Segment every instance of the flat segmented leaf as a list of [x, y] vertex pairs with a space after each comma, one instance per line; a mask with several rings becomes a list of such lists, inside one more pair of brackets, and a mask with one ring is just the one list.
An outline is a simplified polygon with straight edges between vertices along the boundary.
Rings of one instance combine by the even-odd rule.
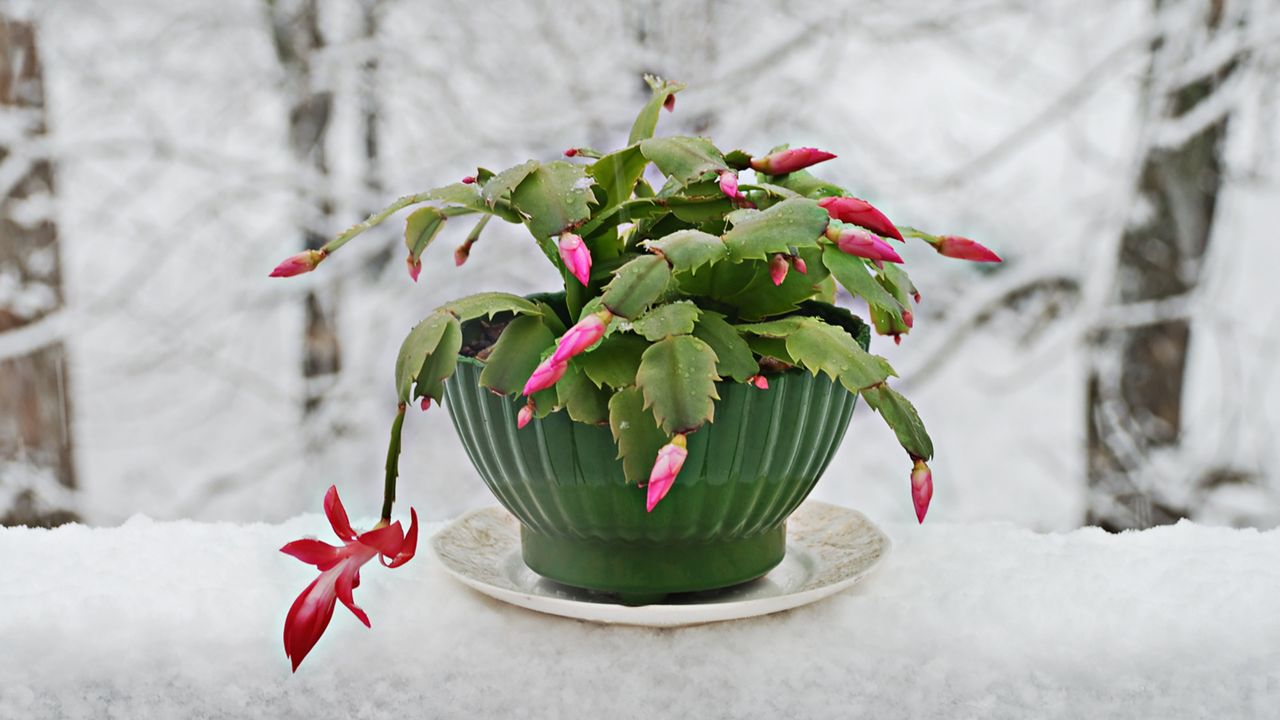
[[590, 380], [598, 386], [607, 386], [618, 388], [634, 385], [642, 355], [649, 346], [648, 342], [634, 334], [619, 332], [606, 337], [594, 350], [579, 356], [575, 360], [582, 368]]
[[726, 321], [723, 315], [711, 311], [703, 310], [693, 330], [693, 335], [707, 343], [717, 355], [716, 371], [722, 377], [729, 377], [740, 382], [759, 372], [759, 367], [752, 353], [751, 348], [734, 327]]
[[823, 263], [839, 283], [853, 295], [863, 298], [870, 307], [884, 313], [900, 316], [902, 307], [889, 291], [884, 288], [870, 272], [866, 260], [846, 254], [833, 246], [826, 246], [823, 250], [822, 259]]
[[761, 212], [749, 215], [734, 215], [739, 218], [722, 238], [729, 250], [729, 258], [735, 262], [748, 259], [767, 259], [771, 254], [788, 252], [792, 248], [816, 247], [829, 221], [829, 214], [813, 200], [797, 198], [783, 201]]
[[405, 244], [412, 259], [417, 260], [443, 228], [447, 219], [442, 211], [433, 207], [422, 207], [410, 214], [406, 220], [405, 235]]
[[479, 380], [481, 386], [507, 395], [520, 392], [546, 351], [554, 345], [556, 337], [540, 315], [525, 315], [514, 318], [505, 328], [491, 351]]
[[798, 365], [798, 361], [790, 355], [786, 348], [785, 339], [751, 335], [744, 338], [748, 345], [755, 354], [765, 358], [770, 358], [788, 365]]
[[883, 267], [877, 269], [877, 275], [881, 285], [904, 307], [910, 307], [911, 296], [915, 291], [915, 287], [904, 269], [896, 263], [882, 263]]
[[438, 403], [444, 398], [444, 382], [455, 372], [458, 354], [462, 344], [462, 333], [459, 321], [450, 315], [450, 320], [446, 325], [436, 348], [428, 354], [416, 379], [413, 398], [428, 396]]
[[629, 137], [628, 146], [654, 136], [660, 112], [668, 96], [675, 94], [686, 88], [684, 83], [666, 81], [653, 76], [646, 76], [645, 80], [653, 92], [651, 98], [641, 110], [633, 124]]
[[720, 237], [696, 230], [682, 230], [646, 243], [648, 248], [662, 252], [676, 272], [692, 272], [706, 264], [713, 263], [727, 256], [728, 250]]
[[526, 219], [526, 224], [533, 236], [540, 239], [557, 235], [572, 226], [576, 226], [590, 217], [591, 181], [583, 167], [562, 160], [539, 165], [512, 192], [512, 204]]
[[496, 174], [485, 183], [481, 193], [482, 200], [491, 208], [511, 193], [540, 165], [537, 161], [531, 160], [506, 169]]
[[537, 303], [513, 294], [497, 292], [483, 292], [461, 298], [441, 306], [440, 310], [444, 310], [456, 316], [463, 321], [485, 316], [491, 319], [500, 312], [512, 312], [524, 315], [536, 315], [542, 312]]
[[576, 361], [570, 361], [565, 373], [555, 386], [559, 405], [563, 407], [573, 421], [592, 425], [606, 423], [609, 418], [608, 404], [610, 397], [610, 392], [595, 385], [587, 376]]
[[651, 407], [660, 426], [669, 434], [692, 432], [714, 418], [714, 401], [719, 398], [714, 384], [720, 379], [716, 371], [716, 355], [709, 345], [693, 336], [684, 335], [668, 337], [653, 344], [643, 355], [637, 375], [637, 386], [643, 391], [646, 407]]
[[882, 358], [868, 354], [850, 334], [841, 328], [808, 316], [794, 316], [767, 322], [741, 326], [743, 332], [784, 340], [787, 354], [813, 374], [824, 373], [833, 380], [838, 380], [851, 391], [878, 384], [894, 373], [890, 365]]
[[438, 310], [413, 327], [402, 343], [395, 365], [395, 373], [397, 393], [401, 402], [408, 402], [411, 398], [411, 390], [422, 369], [427, 356], [436, 350], [447, 328], [452, 324], [457, 324], [457, 319], [447, 312]]
[[656, 165], [661, 172], [681, 185], [687, 184], [708, 174], [729, 169], [720, 151], [709, 141], [703, 138], [683, 136], [652, 138], [640, 142], [640, 149], [645, 157]]
[[622, 460], [626, 480], [634, 484], [647, 481], [658, 451], [667, 442], [668, 437], [658, 426], [651, 411], [645, 407], [642, 391], [635, 387], [628, 387], [615, 392], [608, 403], [610, 428], [618, 448], [618, 458]]
[[933, 456], [932, 442], [916, 410], [907, 399], [888, 386], [884, 385], [875, 388], [862, 390], [861, 394], [869, 406], [876, 410], [895, 433], [901, 446], [912, 456], [928, 460]]
[[601, 302], [614, 313], [625, 318], [635, 318], [656, 301], [666, 289], [671, 277], [670, 267], [665, 259], [654, 255], [642, 255], [631, 260], [617, 270], [601, 296]]
[[632, 323], [633, 329], [648, 340], [655, 341], [671, 335], [683, 335], [691, 333], [700, 313], [699, 307], [689, 301], [679, 301], [654, 307]]
[[637, 182], [643, 174], [648, 161], [640, 151], [639, 145], [635, 144], [623, 149], [604, 155], [587, 168], [587, 172], [594, 178], [597, 184], [604, 192], [605, 197], [603, 207], [612, 208], [630, 197]]
[[840, 187], [819, 179], [804, 169], [784, 175], [774, 176], [765, 175], [771, 184], [777, 185], [797, 193], [802, 196], [814, 199], [818, 199], [826, 197], [836, 197], [850, 195], [847, 191]]

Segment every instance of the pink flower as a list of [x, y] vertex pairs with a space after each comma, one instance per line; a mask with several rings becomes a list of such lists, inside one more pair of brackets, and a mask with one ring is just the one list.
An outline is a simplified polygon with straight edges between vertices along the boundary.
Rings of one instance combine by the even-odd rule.
[[532, 420], [534, 412], [534, 407], [532, 401], [524, 406], [518, 411], [517, 418], [517, 428], [522, 429]]
[[756, 374], [749, 377], [746, 382], [761, 390], [767, 390], [769, 386], [767, 379], [760, 375]]
[[652, 512], [653, 508], [667, 495], [687, 456], [685, 435], [676, 434], [671, 439], [669, 443], [661, 448], [658, 453], [648, 481], [646, 507], [647, 512]]
[[912, 497], [919, 524], [923, 523], [933, 492], [933, 486], [931, 470], [922, 458], [913, 458], [914, 462], [911, 478], [911, 485]]
[[381, 523], [372, 530], [358, 534], [353, 530], [335, 487], [331, 486], [325, 495], [324, 510], [335, 533], [344, 543], [344, 547], [336, 547], [315, 539], [301, 539], [286, 544], [281, 551], [318, 568], [322, 572], [296, 599], [289, 610], [284, 627], [284, 642], [286, 653], [295, 671], [326, 629], [332, 617], [337, 601], [341, 601], [363, 624], [371, 626], [367, 613], [353, 602], [353, 589], [359, 586], [360, 568], [371, 559], [381, 556], [381, 562], [389, 568], [399, 567], [410, 560], [416, 551], [418, 529], [416, 511], [411, 509], [411, 525], [407, 534], [403, 533], [399, 520], [388, 525]]
[[559, 242], [559, 254], [566, 267], [582, 285], [586, 286], [589, 282], [592, 260], [589, 250], [580, 236], [567, 231], [561, 234]]
[[553, 357], [549, 357], [534, 369], [521, 394], [528, 396], [553, 386], [563, 376], [567, 369], [567, 361], [555, 361]]
[[829, 227], [826, 234], [828, 238], [836, 244], [840, 250], [848, 254], [879, 261], [887, 261], [897, 263], [903, 263], [902, 259], [890, 245], [878, 236], [860, 227], [838, 227], [834, 226]]
[[790, 266], [785, 255], [779, 254], [775, 254], [769, 264], [769, 271], [771, 279], [776, 286], [782, 284], [788, 273]]
[[836, 157], [834, 154], [812, 148], [805, 147], [780, 151], [761, 157], [751, 159], [751, 166], [754, 170], [771, 175], [780, 175], [790, 173]]
[[416, 258], [412, 255], [409, 255], [406, 259], [406, 263], [409, 275], [414, 282], [417, 282], [422, 268], [421, 258]]
[[585, 316], [577, 323], [562, 335], [558, 342], [556, 349], [549, 360], [554, 363], [563, 363], [583, 352], [602, 338], [614, 314], [608, 309], [603, 310]]
[[893, 238], [904, 242], [903, 236], [893, 223], [881, 212], [865, 200], [853, 197], [827, 197], [817, 203], [827, 211], [831, 217], [840, 221], [863, 227], [881, 236]]
[[944, 256], [954, 258], [977, 262], [1002, 262], [1001, 258], [988, 248], [970, 239], [958, 236], [948, 235], [938, 237], [934, 249]]
[[472, 176], [466, 176], [460, 181], [464, 184], [472, 184], [476, 183], [476, 177]]
[[289, 257], [284, 260], [271, 271], [268, 277], [290, 277], [310, 272], [316, 268], [327, 255], [325, 250], [308, 250]]

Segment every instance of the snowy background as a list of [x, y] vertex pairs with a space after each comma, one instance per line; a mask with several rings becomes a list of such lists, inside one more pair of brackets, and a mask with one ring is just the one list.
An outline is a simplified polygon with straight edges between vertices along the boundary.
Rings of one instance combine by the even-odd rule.
[[[995, 271], [941, 259], [919, 244], [906, 257], [924, 297], [914, 332], [901, 347], [875, 345], [894, 361], [937, 442], [932, 521], [1005, 521], [1036, 530], [1075, 528], [1086, 520], [1086, 338], [1107, 316], [1119, 236], [1144, 209], [1133, 191], [1145, 152], [1229, 113], [1222, 187], [1203, 270], [1182, 311], [1193, 320], [1179, 443], [1146, 464], [1140, 481], [1173, 498], [1199, 523], [1272, 527], [1280, 522], [1280, 378], [1280, 298], [1270, 274], [1280, 261], [1280, 130], [1276, 102], [1280, 8], [1274, 0], [1227, 2], [1226, 32], [1203, 38], [1203, 3], [1099, 0], [734, 3], [583, 3], [374, 0], [326, 0], [317, 7], [323, 47], [312, 56], [305, 91], [333, 93], [324, 176], [296, 157], [289, 145], [290, 94], [298, 92], [277, 55], [265, 0], [44, 0], [8, 3], [7, 12], [34, 22], [43, 63], [48, 134], [25, 149], [52, 158], [65, 306], [16, 339], [0, 333], [0, 358], [53, 338], [65, 340], [76, 494], [58, 498], [91, 524], [115, 526], [131, 516], [273, 522], [318, 509], [324, 487], [336, 482], [354, 513], [379, 503], [385, 434], [395, 408], [390, 368], [403, 333], [436, 304], [480, 289], [540, 290], [558, 282], [520, 228], [495, 223], [462, 269], [450, 257], [466, 228], [451, 228], [429, 251], [417, 286], [404, 274], [397, 222], [352, 244], [315, 274], [290, 283], [266, 278], [277, 260], [301, 248], [301, 223], [330, 235], [395, 197], [528, 159], [551, 159], [571, 145], [618, 146], [647, 93], [639, 75], [652, 71], [690, 83], [659, 133], [710, 133], [722, 147], [760, 151], [780, 142], [819, 146], [840, 155], [822, 170], [905, 224], [968, 235], [998, 250], [1007, 261]], [[888, 432], [862, 408], [816, 495], [893, 523], [912, 519], [905, 462]], [[466, 459], [444, 411], [408, 418], [400, 498], [437, 521], [492, 501]], [[1160, 68], [1162, 82], [1236, 63], [1234, 77], [1182, 125], [1155, 122], [1142, 102], [1156, 38], [1189, 46], [1182, 64]], [[342, 370], [320, 390], [321, 408], [304, 419], [301, 365], [304, 295], [312, 289], [334, 313]], [[1064, 290], [1017, 303], [1009, 294], [1044, 279]], [[11, 464], [0, 489], [37, 485]], [[22, 288], [0, 268], [0, 302]], [[333, 202], [329, 217], [308, 214], [322, 195]], [[371, 107], [379, 152], [366, 151]]]

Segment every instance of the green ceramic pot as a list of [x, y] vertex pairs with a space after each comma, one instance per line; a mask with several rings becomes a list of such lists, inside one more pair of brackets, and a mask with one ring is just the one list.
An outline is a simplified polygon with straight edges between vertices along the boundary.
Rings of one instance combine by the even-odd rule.
[[567, 585], [618, 594], [625, 603], [655, 602], [667, 594], [727, 587], [763, 576], [784, 558], [787, 518], [811, 492], [844, 436], [857, 398], [823, 376], [813, 377], [799, 369], [770, 377], [768, 391], [739, 383], [719, 382], [715, 421], [688, 436], [688, 457], [671, 491], [652, 513], [645, 512], [645, 489], [626, 483], [609, 428], [575, 423], [559, 411], [517, 430], [516, 417], [521, 401], [496, 395], [478, 386], [482, 363], [464, 356], [446, 387], [445, 404], [472, 463], [501, 504], [521, 522], [523, 561], [536, 573]]

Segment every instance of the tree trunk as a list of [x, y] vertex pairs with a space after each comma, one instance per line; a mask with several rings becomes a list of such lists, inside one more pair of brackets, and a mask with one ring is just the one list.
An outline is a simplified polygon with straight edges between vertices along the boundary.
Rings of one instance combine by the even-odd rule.
[[[328, 166], [326, 154], [326, 138], [333, 107], [333, 92], [318, 86], [316, 62], [325, 45], [319, 24], [318, 0], [267, 0], [276, 54], [284, 73], [286, 98], [289, 112], [289, 144], [302, 176], [307, 179], [303, 190], [304, 196], [315, 199], [306, 207], [301, 224], [302, 246], [306, 249], [318, 249], [329, 239], [333, 203], [328, 196]], [[311, 415], [317, 412], [341, 368], [340, 346], [336, 326], [334, 291], [310, 290], [304, 301], [305, 322], [302, 370], [305, 382], [304, 412]]]
[[[1150, 318], [1101, 324], [1090, 335], [1090, 370], [1087, 383], [1087, 456], [1089, 495], [1088, 521], [1112, 531], [1173, 523], [1189, 511], [1143, 472], [1153, 454], [1177, 449], [1182, 429], [1182, 395], [1192, 328], [1186, 311], [1152, 313]], [[1223, 183], [1223, 147], [1230, 115], [1225, 113], [1172, 148], [1157, 142], [1147, 151], [1137, 181], [1137, 208], [1121, 237], [1111, 310], [1106, 316], [1124, 318], [1125, 310], [1136, 305], [1174, 307], [1197, 287], [1209, 244], [1217, 202]], [[1166, 79], [1193, 57], [1197, 45], [1191, 41], [1173, 48], [1174, 39], [1166, 37], [1155, 42], [1143, 103], [1156, 127], [1183, 117], [1215, 91], [1235, 68], [1230, 63], [1217, 73], [1168, 89]], [[1204, 21], [1210, 37], [1222, 22], [1222, 2], [1204, 3]], [[1183, 0], [1155, 0], [1157, 15]]]
[[0, 16], [0, 111], [16, 129], [0, 146], [0, 176], [7, 185], [0, 189], [0, 524], [50, 526], [76, 520], [70, 509], [70, 492], [75, 485], [66, 349], [56, 329], [56, 318], [64, 303], [57, 231], [53, 218], [53, 170], [40, 141], [46, 135], [45, 92], [34, 24]]

